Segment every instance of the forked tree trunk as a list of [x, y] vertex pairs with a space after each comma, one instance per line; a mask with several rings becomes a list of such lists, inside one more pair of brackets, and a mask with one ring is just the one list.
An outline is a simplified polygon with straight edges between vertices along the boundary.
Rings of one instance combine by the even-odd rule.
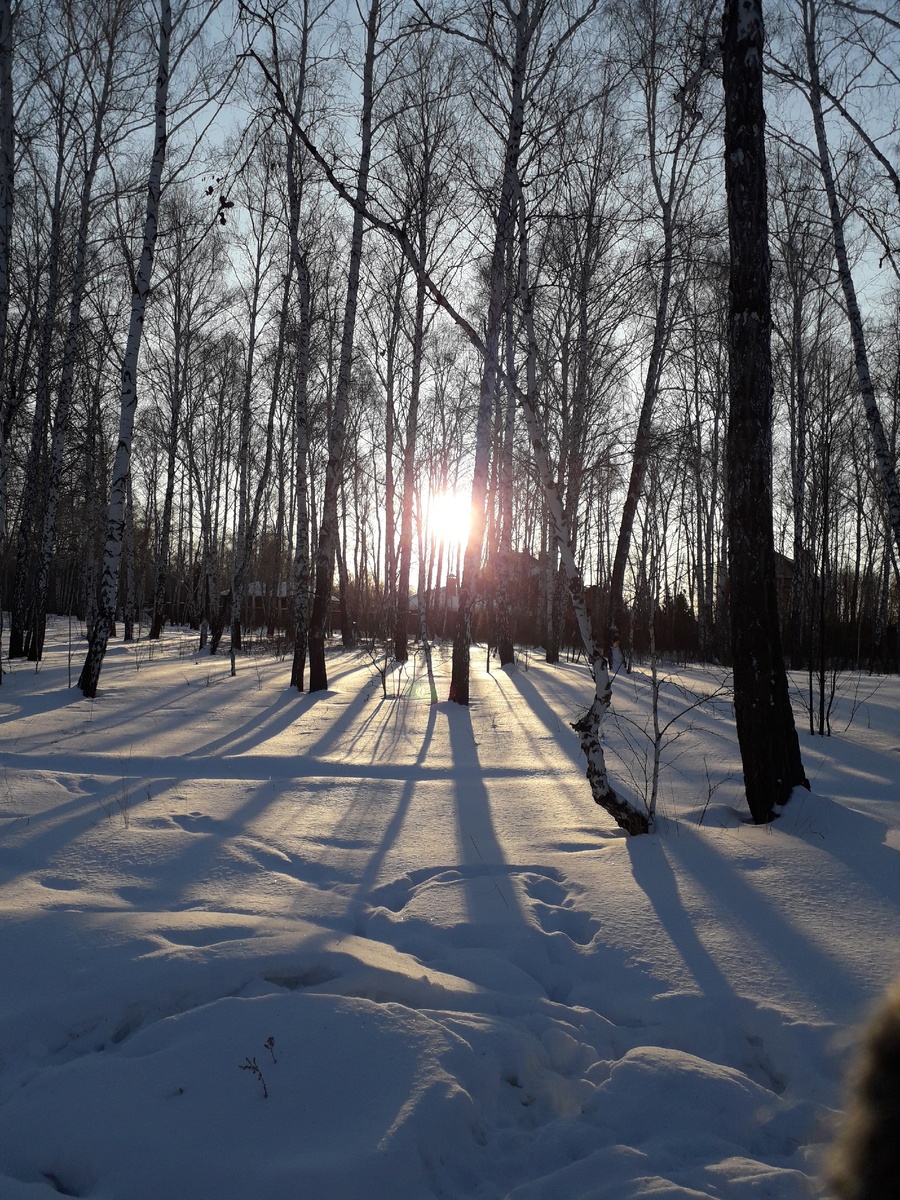
[[167, 108], [169, 77], [169, 45], [172, 25], [171, 0], [160, 0], [158, 71], [155, 96], [155, 127], [154, 150], [148, 177], [146, 210], [141, 257], [134, 278], [129, 326], [122, 366], [119, 434], [112, 475], [102, 573], [100, 607], [91, 631], [87, 654], [78, 683], [84, 697], [95, 697], [110, 634], [114, 623], [120, 561], [122, 548], [131, 447], [137, 398], [136, 375], [143, 328], [143, 319], [152, 277], [162, 175], [167, 145]]
[[748, 804], [755, 823], [769, 822], [797, 785], [806, 785], [783, 662], [776, 598], [772, 504], [771, 459], [772, 396], [770, 278], [762, 80], [763, 26], [760, 0], [725, 0], [723, 23], [723, 76], [725, 95], [725, 172], [731, 256], [729, 342], [730, 415], [728, 436], [729, 566], [735, 715]]

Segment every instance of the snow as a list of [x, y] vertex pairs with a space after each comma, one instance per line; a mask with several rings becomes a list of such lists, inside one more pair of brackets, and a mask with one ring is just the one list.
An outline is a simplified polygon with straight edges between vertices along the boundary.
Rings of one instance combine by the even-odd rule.
[[[95, 702], [68, 688], [68, 630], [53, 627], [41, 671], [17, 664], [0, 689], [0, 1194], [6, 1200], [73, 1195], [105, 1200], [421, 1200], [432, 1197], [567, 1200], [714, 1197], [787, 1200], [823, 1194], [819, 1175], [856, 1026], [900, 964], [897, 781], [900, 680], [849, 680], [831, 740], [800, 735], [813, 794], [798, 791], [773, 827], [746, 823], [735, 739], [721, 674], [682, 669], [663, 682], [660, 830], [629, 840], [591, 800], [570, 723], [591, 697], [586, 667], [523, 658], [518, 668], [484, 673], [484, 654], [474, 654], [472, 707], [418, 701], [420, 664], [393, 679], [387, 699], [368, 659], [337, 650], [329, 659], [330, 691], [309, 697], [288, 689], [289, 664], [273, 653], [243, 657], [233, 679], [227, 659], [195, 656], [191, 635], [168, 631], [159, 646], [111, 644]], [[623, 790], [646, 788], [649, 671], [618, 676], [607, 734], [610, 772]], [[449, 659], [436, 649], [440, 694], [446, 696]]]

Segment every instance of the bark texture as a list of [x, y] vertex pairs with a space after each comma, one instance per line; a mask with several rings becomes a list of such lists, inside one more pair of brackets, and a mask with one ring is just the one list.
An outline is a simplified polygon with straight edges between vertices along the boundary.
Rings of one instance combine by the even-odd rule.
[[822, 103], [823, 92], [818, 62], [815, 0], [805, 0], [803, 7], [805, 45], [809, 77], [808, 96], [815, 130], [818, 158], [830, 214], [836, 262], [851, 334], [859, 389], [870, 434], [877, 468], [887, 501], [891, 528], [896, 546], [900, 551], [900, 486], [897, 479], [893, 452], [884, 428], [871, 375], [864, 327], [847, 251], [843, 219], [830, 157]]
[[[10, 256], [12, 233], [15, 163], [14, 152], [14, 116], [12, 74], [13, 44], [13, 13], [11, 0], [0, 0], [0, 547], [5, 542], [7, 501], [7, 440], [13, 413], [9, 398], [6, 374], [6, 347], [9, 300]], [[0, 602], [0, 647], [2, 647], [2, 602]], [[0, 683], [3, 677], [3, 671], [0, 665]]]
[[806, 785], [784, 668], [776, 602], [771, 473], [772, 384], [770, 282], [762, 78], [763, 26], [761, 0], [725, 0], [723, 23], [723, 78], [725, 93], [725, 169], [730, 244], [729, 381], [728, 488], [729, 572], [735, 715], [748, 805], [755, 823], [769, 822], [797, 785]]
[[363, 77], [361, 120], [361, 149], [356, 184], [356, 194], [337, 388], [330, 426], [321, 518], [316, 555], [315, 589], [309, 625], [308, 645], [309, 657], [309, 692], [326, 690], [328, 685], [325, 655], [325, 640], [330, 614], [335, 560], [339, 535], [338, 516], [338, 496], [342, 478], [347, 409], [352, 374], [353, 354], [363, 239], [363, 208], [367, 194], [372, 144], [372, 125], [376, 47], [380, 18], [380, 0], [373, 0], [369, 8], [367, 22], [367, 41]]
[[95, 696], [110, 634], [113, 628], [123, 539], [131, 447], [137, 401], [136, 374], [143, 329], [143, 319], [150, 288], [156, 243], [161, 185], [168, 135], [167, 112], [169, 80], [169, 48], [172, 24], [170, 0], [161, 0], [158, 34], [158, 69], [155, 97], [155, 131], [154, 150], [148, 175], [146, 212], [141, 256], [134, 279], [129, 327], [122, 367], [119, 435], [112, 473], [102, 573], [100, 606], [90, 632], [87, 656], [77, 683], [86, 699]]

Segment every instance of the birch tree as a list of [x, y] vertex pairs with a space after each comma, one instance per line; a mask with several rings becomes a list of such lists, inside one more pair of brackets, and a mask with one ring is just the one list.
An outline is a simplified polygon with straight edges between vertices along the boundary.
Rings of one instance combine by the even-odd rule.
[[169, 89], [170, 40], [172, 31], [172, 12], [170, 0], [161, 0], [157, 30], [157, 75], [154, 106], [155, 110], [154, 148], [147, 179], [147, 194], [142, 249], [133, 279], [131, 310], [127, 340], [122, 360], [119, 433], [110, 489], [99, 610], [91, 631], [87, 654], [78, 682], [83, 695], [89, 699], [95, 696], [104, 659], [115, 616], [119, 569], [123, 537], [131, 448], [137, 399], [137, 371], [144, 316], [152, 278], [162, 178], [168, 138], [167, 108]]
[[887, 501], [890, 522], [896, 546], [900, 551], [900, 489], [898, 485], [894, 452], [887, 439], [873, 381], [862, 314], [848, 254], [844, 218], [838, 196], [825, 120], [823, 92], [819, 66], [821, 47], [818, 29], [819, 11], [818, 0], [801, 0], [801, 18], [807, 73], [805, 85], [814, 127], [818, 161], [830, 216], [836, 264], [852, 341], [859, 389], [871, 437], [875, 459]]
[[165, 484], [154, 574], [151, 621], [148, 638], [159, 639], [165, 618], [166, 585], [169, 565], [179, 444], [183, 426], [182, 415], [194, 353], [199, 336], [221, 313], [227, 301], [221, 283], [223, 248], [216, 231], [204, 237], [206, 217], [190, 199], [188, 193], [173, 190], [165, 199], [169, 237], [160, 257], [165, 281], [159, 296], [153, 353], [163, 405], [166, 430], [165, 448], [166, 458]]
[[621, 638], [626, 644], [629, 620], [622, 598], [634, 523], [647, 469], [654, 418], [684, 281], [677, 270], [677, 256], [683, 252], [682, 231], [696, 213], [697, 178], [707, 137], [717, 117], [717, 106], [708, 93], [707, 83], [714, 52], [710, 26], [715, 7], [708, 0], [677, 7], [660, 0], [645, 0], [640, 5], [626, 10], [626, 42], [641, 107], [642, 135], [645, 140], [652, 208], [643, 219], [659, 227], [660, 245], [641, 245], [638, 252], [647, 255], [653, 301], [651, 335], [633, 449], [631, 469], [622, 511], [610, 584], [608, 639]]
[[725, 103], [725, 172], [730, 248], [729, 378], [730, 402], [727, 460], [731, 621], [735, 716], [749, 810], [756, 824], [769, 822], [797, 785], [806, 785], [782, 655], [775, 588], [771, 453], [772, 402], [770, 272], [762, 72], [764, 33], [760, 0], [725, 0], [722, 44]]
[[[400, 186], [403, 192], [404, 224], [408, 225], [418, 259], [437, 275], [440, 256], [437, 242], [448, 238], [446, 227], [460, 191], [454, 178], [459, 156], [450, 149], [461, 133], [452, 111], [458, 82], [457, 61], [443, 53], [434, 38], [411, 47], [412, 67], [406, 66], [404, 82], [395, 101], [395, 145], [401, 173]], [[402, 489], [395, 617], [393, 632], [395, 660], [402, 663], [408, 659], [409, 596], [412, 555], [416, 456], [425, 350], [427, 289], [422, 274], [415, 277], [410, 348], [410, 379], [402, 455]]]
[[[364, 232], [362, 212], [357, 207], [353, 217], [337, 385], [328, 436], [328, 451], [315, 562], [315, 588], [309, 625], [309, 691], [318, 691], [327, 689], [327, 670], [325, 658], [325, 638], [331, 607], [331, 598], [338, 538], [338, 500], [342, 476], [347, 409], [351, 386], [360, 272]], [[382, 15], [381, 0], [371, 0], [367, 13], [360, 118], [360, 146], [355, 186], [357, 200], [361, 206], [367, 193], [372, 150], [373, 118], [375, 91], [375, 66]]]
[[[198, 20], [194, 5], [186, 2], [173, 21], [172, 0], [160, 0], [155, 32], [157, 70], [154, 93], [153, 148], [147, 175], [145, 208], [140, 252], [137, 262], [131, 264], [131, 304], [126, 340], [121, 360], [119, 426], [110, 484], [98, 612], [90, 631], [87, 654], [77, 684], [87, 699], [95, 696], [108, 643], [114, 624], [125, 518], [128, 479], [137, 399], [138, 362], [143, 332], [144, 317], [152, 281], [162, 184], [170, 132], [168, 109], [170, 90], [170, 42], [175, 29], [182, 34], [174, 65], [184, 62], [217, 7], [215, 3], [203, 4]], [[206, 84], [210, 81], [201, 75], [192, 79], [188, 97], [199, 89], [203, 94], [200, 99], [188, 105], [181, 119], [186, 124], [194, 113], [215, 107]]]
[[[13, 57], [13, 17], [12, 0], [0, 0], [0, 547], [5, 546], [7, 502], [7, 444], [11, 426], [12, 410], [9, 400], [7, 378], [7, 335], [10, 289], [10, 257], [14, 202], [14, 181], [15, 171], [13, 85], [12, 79]], [[2, 651], [2, 601], [0, 601], [0, 651]], [[3, 677], [3, 669], [0, 663], [0, 683]]]
[[[62, 301], [62, 274], [64, 255], [64, 219], [78, 172], [78, 113], [89, 101], [89, 80], [78, 68], [78, 32], [69, 12], [65, 12], [61, 30], [49, 30], [37, 46], [35, 67], [39, 100], [47, 115], [45, 129], [29, 147], [35, 180], [42, 195], [46, 229], [45, 284], [39, 323], [29, 446], [23, 475], [23, 492], [16, 542], [16, 565], [11, 604], [9, 655], [14, 658], [25, 655], [27, 611], [39, 512], [40, 478], [44, 468], [46, 433], [50, 421], [53, 356], [58, 309]], [[49, 170], [42, 170], [45, 153]]]
[[43, 514], [31, 606], [32, 622], [26, 651], [30, 659], [41, 660], [46, 624], [47, 591], [55, 537], [60, 488], [75, 382], [76, 359], [79, 351], [85, 289], [87, 285], [90, 223], [95, 209], [95, 187], [102, 155], [109, 156], [131, 131], [132, 121], [128, 112], [127, 82], [134, 65], [133, 47], [127, 46], [132, 16], [132, 6], [127, 0], [101, 12], [90, 6], [86, 20], [96, 39], [81, 52], [81, 68], [89, 89], [88, 124], [81, 137], [87, 151], [81, 181], [68, 316], [53, 420], [49, 457], [42, 500]]

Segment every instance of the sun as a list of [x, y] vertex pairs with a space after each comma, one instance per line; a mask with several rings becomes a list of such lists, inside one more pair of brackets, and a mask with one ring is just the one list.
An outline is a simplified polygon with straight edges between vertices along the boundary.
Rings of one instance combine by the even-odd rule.
[[468, 539], [471, 511], [471, 503], [468, 495], [451, 491], [445, 491], [431, 495], [428, 508], [428, 526], [431, 533], [437, 540], [443, 541], [449, 545], [464, 545]]

